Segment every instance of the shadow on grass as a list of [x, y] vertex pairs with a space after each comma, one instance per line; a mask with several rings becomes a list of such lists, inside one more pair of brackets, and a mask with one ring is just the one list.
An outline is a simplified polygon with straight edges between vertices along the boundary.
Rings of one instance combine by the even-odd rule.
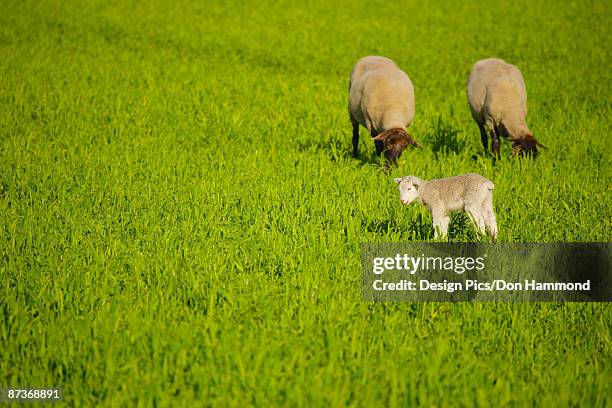
[[455, 212], [451, 214], [451, 220], [449, 225], [448, 236], [449, 241], [454, 242], [490, 242], [486, 235], [481, 235], [472, 224], [469, 216], [464, 212]]
[[431, 221], [429, 220], [421, 214], [417, 214], [414, 220], [406, 224], [404, 223], [398, 224], [394, 218], [390, 219], [376, 219], [362, 222], [363, 228], [370, 232], [377, 234], [386, 234], [392, 232], [399, 232], [411, 238], [409, 240], [419, 241], [431, 239], [433, 236], [433, 231], [431, 227]]
[[297, 151], [304, 152], [310, 151], [315, 152], [323, 152], [330, 158], [332, 162], [345, 162], [353, 160], [359, 161], [362, 165], [367, 164], [378, 165], [384, 163], [383, 159], [375, 155], [373, 142], [368, 146], [363, 146], [364, 142], [360, 143], [360, 151], [357, 157], [353, 157], [351, 140], [348, 136], [346, 140], [309, 140], [305, 142], [299, 142], [297, 145]]
[[[401, 232], [403, 236], [409, 237], [408, 241], [439, 241], [434, 238], [434, 233], [431, 216], [419, 213], [408, 223], [402, 223], [398, 224], [395, 219], [376, 219], [362, 222], [362, 225], [364, 229], [370, 232], [383, 235], [392, 232]], [[468, 215], [463, 212], [455, 212], [451, 214], [451, 219], [448, 232], [448, 242], [489, 242], [489, 238], [484, 235], [479, 234], [472, 225]], [[444, 238], [441, 242], [447, 242]]]
[[[364, 134], [360, 134], [359, 153], [356, 158], [352, 156], [352, 134], [347, 131], [345, 139], [325, 140], [310, 140], [298, 143], [297, 148], [300, 151], [320, 151], [325, 153], [333, 162], [355, 160], [362, 164], [379, 165], [384, 166], [384, 158], [380, 157], [375, 154], [375, 146], [369, 135]], [[455, 128], [439, 116], [434, 126], [427, 133], [423, 134], [423, 145], [432, 149], [436, 158], [440, 155], [446, 155], [450, 153], [458, 154], [465, 150], [467, 142], [459, 137], [459, 130]], [[412, 149], [409, 148], [405, 153]]]
[[454, 128], [453, 128], [451, 124], [445, 121], [439, 116], [435, 125], [429, 132], [424, 135], [424, 143], [430, 146], [436, 157], [437, 158], [439, 154], [445, 155], [449, 153], [453, 153], [457, 154], [465, 150], [466, 142], [458, 137], [460, 131]]

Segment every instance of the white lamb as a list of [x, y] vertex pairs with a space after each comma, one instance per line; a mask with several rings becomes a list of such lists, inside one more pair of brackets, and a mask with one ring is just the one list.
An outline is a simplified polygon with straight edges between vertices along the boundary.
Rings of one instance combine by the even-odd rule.
[[388, 162], [394, 162], [399, 158], [402, 152], [409, 144], [419, 146], [406, 130], [414, 118], [415, 108], [413, 85], [407, 75], [390, 59], [377, 56], [369, 56], [361, 59], [357, 62], [351, 74], [349, 88], [349, 108], [350, 118], [353, 128], [353, 154], [356, 158], [358, 154], [359, 130], [359, 123], [367, 129], [375, 141], [376, 151], [379, 156], [384, 152]]
[[495, 212], [493, 208], [492, 193], [495, 185], [483, 176], [471, 173], [447, 178], [426, 181], [414, 176], [407, 176], [400, 178], [395, 178], [395, 182], [399, 185], [401, 204], [408, 205], [414, 201], [425, 205], [432, 215], [435, 237], [447, 237], [450, 212], [464, 210], [470, 214], [475, 227], [482, 233], [488, 231], [494, 243], [497, 238], [497, 229]]

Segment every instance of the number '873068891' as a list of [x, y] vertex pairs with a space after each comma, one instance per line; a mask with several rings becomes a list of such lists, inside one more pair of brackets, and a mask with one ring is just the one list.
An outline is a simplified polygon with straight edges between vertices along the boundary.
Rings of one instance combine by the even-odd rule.
[[27, 400], [50, 401], [58, 401], [63, 399], [63, 393], [61, 388], [0, 388], [0, 402], [21, 401]]

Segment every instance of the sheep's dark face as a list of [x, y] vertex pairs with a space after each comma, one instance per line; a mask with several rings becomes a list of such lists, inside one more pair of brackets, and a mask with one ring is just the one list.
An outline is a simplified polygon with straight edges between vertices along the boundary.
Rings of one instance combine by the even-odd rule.
[[385, 155], [386, 159], [390, 162], [396, 162], [401, 155], [404, 149], [408, 146], [408, 142], [404, 140], [399, 140], [393, 143], [385, 143]]
[[393, 163], [397, 161], [405, 149], [410, 145], [418, 146], [417, 142], [410, 136], [406, 130], [398, 128], [390, 129], [375, 137], [374, 140], [379, 140], [384, 142], [384, 150], [385, 156], [388, 162]]
[[538, 147], [543, 148], [547, 148], [538, 142], [532, 135], [528, 134], [525, 138], [516, 140], [513, 141], [513, 155], [515, 156], [536, 158], [538, 154]]

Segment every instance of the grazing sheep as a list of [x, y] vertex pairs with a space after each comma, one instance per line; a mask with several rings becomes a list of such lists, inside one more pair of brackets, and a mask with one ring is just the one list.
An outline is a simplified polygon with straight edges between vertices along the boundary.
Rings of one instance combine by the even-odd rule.
[[402, 152], [409, 144], [418, 146], [417, 142], [409, 134], [406, 129], [413, 119], [415, 110], [413, 85], [407, 75], [389, 58], [375, 56], [369, 56], [361, 59], [357, 62], [351, 74], [349, 88], [349, 110], [350, 118], [353, 128], [353, 154], [356, 158], [358, 154], [359, 130], [359, 124], [367, 128], [374, 140], [377, 154], [380, 155], [384, 152], [388, 162], [394, 162], [399, 158]]
[[399, 185], [401, 204], [408, 205], [414, 201], [425, 205], [432, 215], [435, 237], [446, 237], [450, 220], [449, 212], [463, 210], [469, 213], [476, 228], [482, 233], [488, 231], [491, 235], [493, 242], [496, 242], [497, 234], [496, 216], [493, 207], [492, 197], [493, 183], [481, 175], [472, 173], [446, 178], [426, 181], [414, 176], [407, 176], [400, 178], [395, 178], [395, 182]]
[[495, 58], [489, 58], [477, 62], [473, 67], [467, 82], [467, 96], [472, 114], [479, 127], [483, 146], [487, 150], [488, 144], [486, 129], [491, 133], [491, 151], [499, 157], [500, 141], [500, 136], [509, 137], [513, 143], [513, 155], [531, 154], [534, 158], [538, 154], [537, 147], [545, 147], [535, 139], [525, 123], [525, 119], [527, 112], [527, 98], [525, 84], [521, 73], [517, 67]]

